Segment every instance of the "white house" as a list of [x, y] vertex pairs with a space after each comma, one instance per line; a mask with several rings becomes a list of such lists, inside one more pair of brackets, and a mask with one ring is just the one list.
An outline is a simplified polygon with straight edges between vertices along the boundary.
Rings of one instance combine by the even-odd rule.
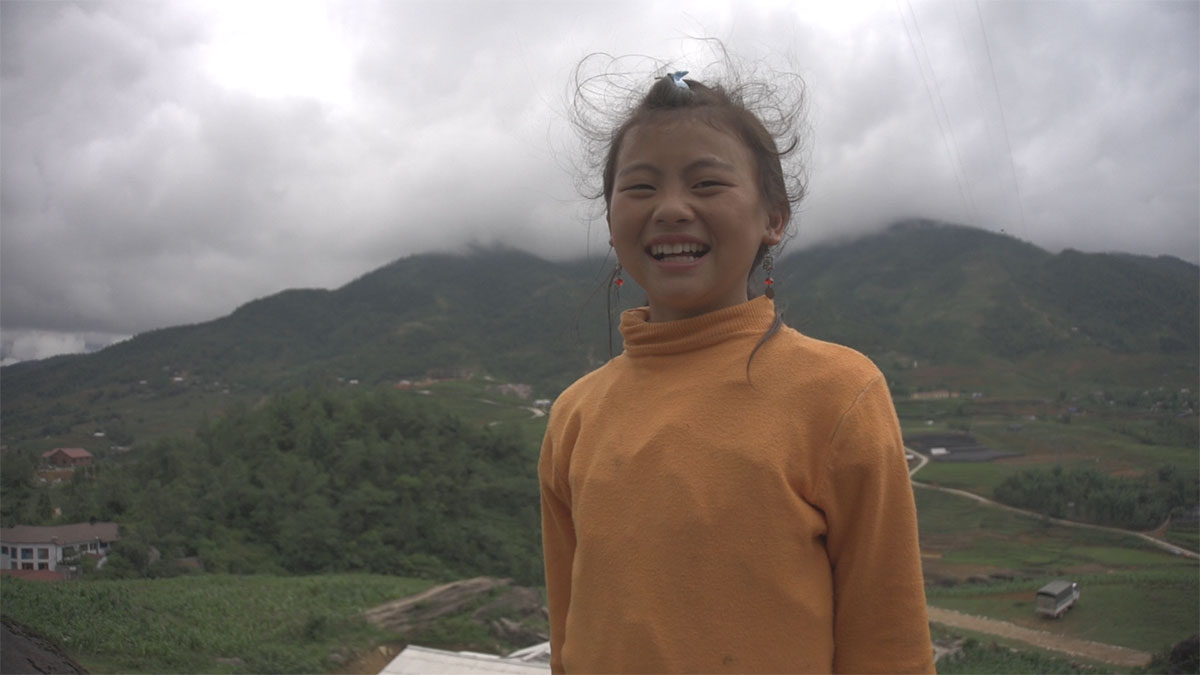
[[90, 554], [102, 558], [107, 555], [112, 542], [118, 539], [118, 524], [110, 522], [97, 522], [45, 527], [33, 526], [18, 526], [11, 528], [0, 528], [0, 569], [11, 570], [46, 570], [55, 571], [63, 562], [84, 554]]

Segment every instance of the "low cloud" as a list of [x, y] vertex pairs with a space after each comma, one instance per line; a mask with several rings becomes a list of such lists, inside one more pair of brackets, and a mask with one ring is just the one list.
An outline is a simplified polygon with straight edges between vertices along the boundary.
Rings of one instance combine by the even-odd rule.
[[[692, 35], [718, 36], [733, 54], [768, 73], [795, 70], [807, 80], [812, 133], [807, 156], [811, 193], [798, 212], [791, 249], [869, 232], [898, 217], [920, 215], [1000, 230], [1050, 249], [1115, 250], [1200, 260], [1200, 6], [1195, 3], [845, 3], [710, 3], [682, 10], [674, 3], [571, 4], [531, 2], [277, 3], [49, 3], [12, 0], [0, 4], [0, 300], [6, 359], [77, 349], [85, 335], [120, 336], [219, 317], [252, 299], [292, 287], [335, 287], [401, 256], [495, 241], [556, 259], [605, 250], [607, 236], [598, 209], [578, 194], [575, 167], [587, 164], [567, 120], [571, 71], [587, 53], [648, 54], [703, 78], [718, 54]], [[650, 82], [649, 67], [629, 80], [633, 87]]]

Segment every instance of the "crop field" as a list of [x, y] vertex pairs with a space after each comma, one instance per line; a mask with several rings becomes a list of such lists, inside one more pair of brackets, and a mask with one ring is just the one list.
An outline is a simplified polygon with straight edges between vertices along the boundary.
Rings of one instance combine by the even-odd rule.
[[[1195, 560], [1168, 554], [1137, 538], [1127, 535], [1051, 524], [1039, 518], [1025, 516], [928, 489], [916, 489], [928, 599], [931, 605], [1006, 621], [1031, 628], [1155, 653], [1200, 630], [1200, 567]], [[1069, 578], [1080, 583], [1081, 599], [1078, 606], [1059, 621], [1040, 618], [1033, 611], [1034, 592], [1053, 578]]]
[[[981, 444], [998, 450], [1023, 453], [1019, 456], [978, 463], [932, 461], [920, 471], [919, 480], [991, 496], [995, 487], [1012, 475], [1033, 468], [1048, 468], [1057, 464], [1066, 469], [1090, 467], [1111, 475], [1134, 477], [1155, 471], [1159, 466], [1170, 464], [1191, 475], [1200, 474], [1200, 455], [1179, 434], [1186, 436], [1185, 426], [1168, 431], [1154, 421], [1116, 418], [1076, 418], [1071, 424], [1037, 415], [1034, 420], [1008, 415], [976, 415], [961, 422]], [[902, 421], [906, 436], [955, 430], [943, 424], [927, 425], [912, 418]]]
[[301, 577], [199, 575], [166, 579], [43, 583], [6, 579], [0, 592], [4, 614], [54, 640], [91, 672], [266, 673], [330, 671], [339, 659], [348, 659], [388, 637], [358, 616], [364, 609], [421, 591], [433, 584], [427, 581], [386, 576], [349, 574]]

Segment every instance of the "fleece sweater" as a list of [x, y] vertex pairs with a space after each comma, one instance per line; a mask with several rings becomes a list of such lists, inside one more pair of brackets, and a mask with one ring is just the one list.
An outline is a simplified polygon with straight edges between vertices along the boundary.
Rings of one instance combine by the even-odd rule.
[[899, 428], [884, 377], [868, 359], [851, 349], [809, 338], [785, 325], [750, 356], [776, 317], [772, 301], [760, 299], [681, 321], [650, 323], [647, 308], [626, 311], [620, 319], [625, 352], [570, 386], [553, 405], [539, 463], [553, 671], [586, 673], [934, 672], [919, 556], [916, 513]]

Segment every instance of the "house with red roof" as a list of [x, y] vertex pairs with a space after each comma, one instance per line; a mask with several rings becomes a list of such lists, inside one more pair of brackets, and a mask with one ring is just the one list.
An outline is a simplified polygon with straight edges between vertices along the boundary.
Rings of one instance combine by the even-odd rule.
[[0, 528], [0, 570], [42, 570], [55, 571], [66, 561], [71, 561], [86, 555], [103, 558], [108, 554], [112, 543], [118, 539], [118, 523], [98, 522], [43, 527], [35, 526], [18, 526], [10, 528]]
[[92, 454], [83, 448], [58, 448], [45, 452], [41, 455], [43, 462], [55, 466], [65, 468], [71, 468], [79, 466], [90, 466], [94, 459]]

